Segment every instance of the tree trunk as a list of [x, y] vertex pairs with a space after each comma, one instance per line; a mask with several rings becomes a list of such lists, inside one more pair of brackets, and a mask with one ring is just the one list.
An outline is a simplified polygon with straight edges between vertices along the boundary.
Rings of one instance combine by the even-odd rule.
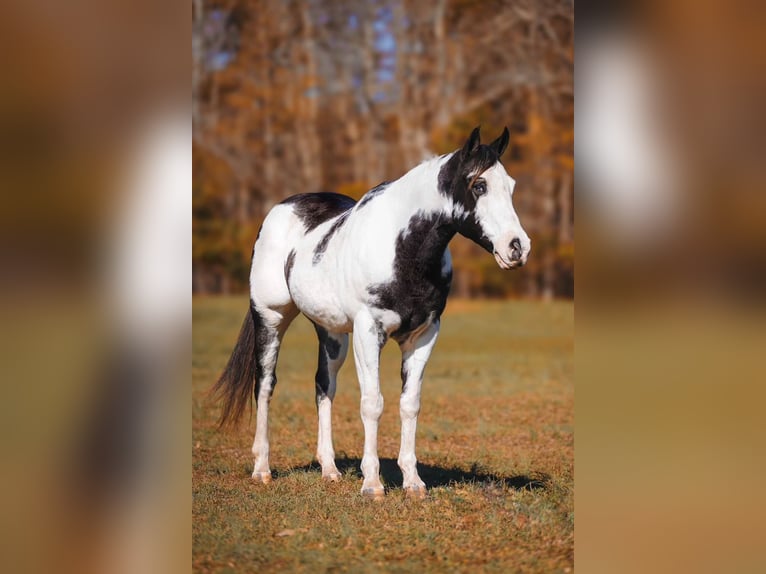
[[460, 269], [455, 272], [452, 292], [455, 297], [465, 299], [471, 297], [470, 280], [470, 274], [467, 269]]
[[361, 47], [363, 105], [367, 116], [363, 116], [362, 137], [362, 154], [366, 168], [366, 173], [362, 181], [366, 181], [369, 185], [374, 185], [384, 179], [384, 154], [381, 144], [383, 128], [378, 112], [375, 99], [378, 87], [378, 70], [376, 60], [374, 22], [376, 16], [373, 5], [367, 4], [366, 9], [363, 13]]
[[192, 79], [192, 128], [196, 133], [200, 128], [200, 88], [202, 76], [202, 69], [204, 57], [203, 32], [204, 14], [202, 0], [193, 0], [192, 53], [193, 58]]
[[432, 93], [433, 123], [438, 126], [444, 126], [448, 120], [447, 95], [446, 91], [447, 87], [446, 61], [447, 53], [445, 42], [446, 14], [447, 0], [437, 0], [434, 10], [433, 32], [434, 36], [433, 52], [435, 59], [435, 73], [431, 85], [435, 88]]
[[559, 219], [558, 223], [559, 229], [559, 244], [566, 244], [571, 243], [573, 239], [572, 226], [572, 199], [570, 185], [571, 187], [571, 173], [566, 170], [562, 170], [559, 186]]
[[302, 48], [306, 71], [305, 91], [302, 96], [303, 116], [304, 121], [299, 122], [301, 128], [298, 144], [302, 157], [302, 164], [304, 168], [305, 186], [312, 188], [305, 191], [315, 191], [321, 180], [321, 168], [319, 152], [320, 148], [317, 121], [318, 112], [317, 99], [317, 78], [314, 31], [308, 4], [298, 3], [302, 34]]

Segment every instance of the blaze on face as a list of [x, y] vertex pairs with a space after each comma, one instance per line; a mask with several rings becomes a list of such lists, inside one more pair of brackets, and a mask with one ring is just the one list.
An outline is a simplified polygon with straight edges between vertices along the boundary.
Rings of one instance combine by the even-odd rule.
[[509, 133], [507, 127], [499, 137], [489, 145], [481, 145], [478, 126], [473, 131], [463, 147], [454, 154], [441, 169], [439, 176], [439, 188], [442, 193], [453, 199], [453, 218], [458, 232], [481, 246], [494, 255], [499, 266], [505, 270], [522, 266], [526, 263], [531, 247], [531, 242], [521, 225], [512, 203], [512, 198], [515, 182], [507, 173], [499, 160], [509, 143]]

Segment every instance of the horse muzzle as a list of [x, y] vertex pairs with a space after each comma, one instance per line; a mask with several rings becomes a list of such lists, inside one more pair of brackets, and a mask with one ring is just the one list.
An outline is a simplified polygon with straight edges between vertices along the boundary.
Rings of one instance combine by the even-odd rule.
[[518, 237], [511, 240], [507, 248], [503, 250], [506, 253], [501, 253], [497, 250], [493, 250], [493, 254], [499, 267], [506, 270], [524, 266], [526, 264], [529, 252], [529, 248], [524, 249], [522, 245], [521, 241]]
[[501, 269], [508, 270], [524, 266], [527, 260], [527, 255], [522, 255], [515, 259], [511, 258], [506, 258], [502, 256], [496, 251], [493, 254], [495, 258], [498, 265]]

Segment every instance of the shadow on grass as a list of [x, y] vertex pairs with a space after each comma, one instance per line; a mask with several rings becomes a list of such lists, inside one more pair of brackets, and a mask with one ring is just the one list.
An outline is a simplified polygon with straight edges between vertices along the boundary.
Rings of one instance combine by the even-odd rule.
[[[497, 485], [516, 490], [535, 490], [547, 488], [550, 480], [550, 476], [537, 472], [535, 476], [521, 475], [506, 477], [482, 470], [476, 462], [469, 471], [454, 467], [447, 468], [418, 462], [417, 468], [421, 479], [430, 487], [450, 486], [468, 484], [477, 484], [481, 486]], [[403, 479], [402, 474], [395, 459], [391, 458], [380, 458], [380, 474], [386, 486], [401, 487]], [[354, 477], [361, 477], [361, 458], [342, 457], [336, 459], [336, 466], [345, 476]], [[286, 476], [294, 472], [318, 472], [322, 469], [315, 460], [311, 464], [275, 472], [275, 477]]]

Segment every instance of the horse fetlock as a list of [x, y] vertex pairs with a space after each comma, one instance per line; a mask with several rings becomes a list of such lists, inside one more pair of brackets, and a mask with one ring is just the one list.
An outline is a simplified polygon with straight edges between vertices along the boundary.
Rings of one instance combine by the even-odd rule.
[[403, 486], [405, 489], [414, 488], [420, 488], [425, 489], [425, 485], [418, 475], [415, 458], [413, 456], [406, 461], [408, 462], [399, 461], [399, 466], [403, 475]]
[[322, 478], [330, 482], [336, 482], [340, 480], [341, 474], [337, 468], [334, 461], [334, 454], [333, 452], [321, 454], [318, 451], [317, 455], [317, 459], [321, 466], [322, 470]]
[[379, 459], [375, 456], [368, 455], [364, 455], [361, 464], [361, 469], [366, 481], [374, 478], [378, 480], [379, 474]]
[[268, 444], [264, 445], [259, 443], [254, 443], [251, 449], [251, 453], [256, 461], [266, 461], [266, 465], [268, 466], [269, 453], [269, 449]]
[[262, 449], [256, 453], [254, 465], [254, 469], [253, 474], [260, 473], [270, 473], [269, 456], [268, 449]]
[[334, 452], [320, 451], [319, 449], [316, 454], [316, 459], [323, 468], [330, 465], [334, 465]]

